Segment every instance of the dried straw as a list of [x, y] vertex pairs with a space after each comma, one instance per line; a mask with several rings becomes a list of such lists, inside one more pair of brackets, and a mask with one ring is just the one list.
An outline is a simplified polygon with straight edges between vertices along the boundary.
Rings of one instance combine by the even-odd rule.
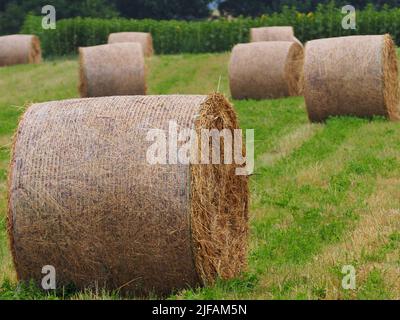
[[146, 94], [145, 65], [144, 58], [140, 44], [136, 43], [117, 43], [115, 44], [103, 45], [83, 48], [79, 48], [80, 78], [79, 90], [81, 97], [92, 97], [121, 95], [141, 95]]
[[276, 98], [301, 95], [302, 91], [302, 69], [304, 56], [303, 53], [303, 47], [294, 42], [279, 41], [273, 42], [257, 42], [237, 45], [233, 48], [229, 65], [229, 72], [230, 86], [232, 97], [236, 99], [261, 99]]
[[348, 116], [371, 117], [375, 115], [387, 117], [394, 120], [399, 117], [399, 93], [397, 61], [395, 47], [390, 35], [377, 35], [373, 36], [353, 36], [316, 40], [308, 42], [306, 46], [306, 54], [304, 70], [304, 93], [310, 121], [323, 121], [332, 116]]
[[153, 55], [153, 42], [152, 37], [150, 33], [138, 32], [120, 32], [118, 33], [113, 33], [109, 34], [108, 41], [109, 44], [115, 43], [128, 42], [137, 42], [141, 44], [143, 48], [144, 56], [148, 57]]
[[[58, 286], [73, 284], [78, 288], [93, 288], [120, 289], [124, 293], [146, 294], [150, 293], [167, 294], [174, 290], [212, 283], [218, 277], [226, 279], [237, 276], [246, 264], [248, 205], [247, 177], [235, 176], [236, 165], [190, 165], [178, 164], [150, 165], [146, 160], [146, 152], [153, 143], [145, 137], [152, 127], [168, 131], [169, 120], [176, 121], [180, 130], [184, 128], [204, 128], [233, 129], [238, 127], [235, 112], [222, 95], [206, 96], [132, 96], [77, 99], [36, 104], [28, 108], [21, 121], [15, 137], [10, 170], [9, 191], [8, 231], [17, 275], [20, 280], [34, 279], [40, 283], [42, 266], [53, 265], [56, 269]], [[180, 147], [187, 141], [177, 143]]]
[[19, 64], [26, 64], [30, 63], [35, 64], [42, 62], [40, 42], [39, 38], [33, 35], [21, 35], [19, 34], [17, 35], [0, 36], [0, 66], [5, 66]]

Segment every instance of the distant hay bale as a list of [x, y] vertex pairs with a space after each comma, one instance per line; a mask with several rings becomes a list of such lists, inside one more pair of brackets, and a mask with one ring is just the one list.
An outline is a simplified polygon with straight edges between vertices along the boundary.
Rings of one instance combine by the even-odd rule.
[[152, 36], [150, 33], [138, 32], [120, 32], [118, 33], [113, 33], [109, 34], [108, 41], [109, 44], [115, 43], [130, 42], [137, 42], [141, 44], [143, 48], [144, 56], [148, 57], [153, 55], [153, 43]]
[[33, 35], [19, 35], [9, 35], [0, 37], [0, 66], [5, 66], [19, 64], [36, 64], [42, 62], [40, 42], [39, 38]]
[[278, 41], [274, 42], [257, 42], [237, 45], [233, 48], [229, 65], [229, 75], [231, 94], [234, 99], [263, 99], [276, 98], [301, 95], [302, 91], [302, 71], [304, 55], [302, 46], [294, 42]]
[[295, 37], [293, 27], [289, 26], [276, 26], [272, 27], [268, 27], [250, 28], [250, 42], [274, 41], [292, 41], [296, 42], [301, 45], [303, 44]]
[[309, 118], [312, 121], [318, 122], [326, 120], [329, 116], [357, 116], [361, 117], [384, 116], [394, 120], [398, 118], [399, 89], [398, 80], [398, 70], [395, 46], [390, 35], [377, 35], [375, 36], [353, 36], [315, 40], [307, 43], [304, 71], [304, 92]]
[[[145, 157], [153, 142], [146, 138], [150, 129], [168, 130], [170, 120], [174, 120], [180, 129], [196, 129], [198, 134], [201, 128], [232, 129], [238, 128], [236, 113], [222, 95], [208, 96], [127, 96], [79, 99], [41, 103], [30, 106], [20, 121], [13, 146], [9, 182], [8, 231], [17, 275], [20, 280], [34, 279], [40, 283], [43, 276], [41, 270], [44, 265], [53, 265], [56, 270], [58, 286], [73, 284], [79, 289], [97, 287], [137, 294], [169, 294], [172, 290], [213, 283], [217, 277], [227, 279], [237, 276], [246, 266], [248, 222], [248, 177], [235, 175], [236, 164], [209, 165], [205, 164], [149, 164]], [[178, 142], [178, 148], [185, 143]]]
[[90, 47], [79, 48], [80, 60], [80, 82], [79, 89], [81, 97], [92, 97], [122, 95], [146, 95], [145, 62], [141, 46], [137, 43], [117, 43]]

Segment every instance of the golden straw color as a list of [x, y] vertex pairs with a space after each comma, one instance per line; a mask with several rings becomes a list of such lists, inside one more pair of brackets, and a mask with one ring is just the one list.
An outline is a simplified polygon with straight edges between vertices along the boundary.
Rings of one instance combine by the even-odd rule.
[[42, 61], [40, 42], [39, 37], [32, 35], [9, 35], [0, 37], [0, 66], [5, 66], [19, 64], [36, 64]]
[[391, 36], [387, 35], [353, 36], [315, 40], [307, 43], [304, 71], [304, 94], [310, 121], [318, 122], [326, 120], [329, 116], [353, 116], [364, 117], [383, 116], [396, 121], [399, 117], [399, 93], [398, 70], [395, 46]]
[[150, 33], [138, 32], [121, 32], [117, 33], [113, 33], [109, 34], [108, 41], [109, 44], [115, 43], [130, 42], [137, 42], [141, 44], [143, 48], [143, 52], [146, 57], [149, 57], [153, 55], [153, 41], [152, 36]]
[[291, 96], [297, 96], [302, 94], [302, 71], [304, 56], [303, 47], [295, 42], [283, 41], [273, 41], [269, 42], [257, 42], [237, 45], [233, 48], [229, 64], [229, 75], [231, 94], [234, 99], [262, 99], [277, 98]]
[[292, 41], [296, 42], [301, 45], [303, 44], [295, 37], [293, 27], [289, 26], [276, 26], [272, 27], [268, 27], [250, 28], [250, 42], [274, 41]]
[[[180, 135], [184, 129], [195, 129], [197, 133], [203, 128], [232, 130], [238, 127], [236, 115], [233, 108], [222, 95], [215, 94], [208, 96], [126, 96], [80, 99], [41, 103], [30, 106], [20, 121], [13, 146], [9, 182], [8, 232], [18, 280], [32, 279], [40, 283], [43, 276], [41, 270], [44, 265], [53, 265], [56, 270], [58, 287], [72, 283], [78, 288], [102, 288], [140, 295], [154, 294], [163, 295], [180, 289], [213, 283], [217, 277], [227, 279], [238, 276], [246, 266], [248, 223], [248, 177], [235, 175], [236, 164], [149, 164], [146, 155], [155, 142], [149, 135], [149, 129], [157, 129], [168, 137], [166, 151], [173, 141], [169, 135], [171, 121], [176, 122]], [[189, 137], [181, 136], [177, 145], [179, 150], [188, 142]], [[221, 143], [220, 156], [224, 155], [224, 143]], [[169, 150], [166, 159], [177, 153]], [[161, 155], [163, 147], [156, 153]]]
[[146, 94], [146, 77], [145, 62], [141, 46], [137, 43], [118, 43], [111, 44], [79, 48], [80, 79], [79, 90], [81, 97], [94, 97], [120, 95], [142, 95]]

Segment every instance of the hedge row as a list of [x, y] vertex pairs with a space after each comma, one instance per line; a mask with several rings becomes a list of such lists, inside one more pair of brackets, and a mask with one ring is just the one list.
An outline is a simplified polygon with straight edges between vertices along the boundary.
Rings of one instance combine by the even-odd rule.
[[386, 8], [380, 11], [375, 11], [372, 6], [357, 12], [357, 30], [343, 30], [342, 25], [343, 14], [340, 9], [331, 4], [324, 6], [320, 5], [316, 13], [302, 14], [293, 9], [286, 8], [283, 12], [254, 19], [249, 18], [225, 19], [210, 21], [160, 21], [148, 19], [142, 20], [137, 20], [117, 18], [112, 19], [77, 18], [58, 20], [56, 30], [43, 30], [41, 24], [42, 17], [28, 16], [20, 33], [36, 34], [40, 37], [44, 55], [62, 55], [75, 53], [79, 46], [88, 46], [106, 43], [109, 33], [123, 31], [140, 31], [151, 32], [153, 36], [155, 51], [159, 54], [188, 53], [217, 52], [228, 51], [237, 43], [248, 41], [250, 27], [281, 25], [291, 25], [295, 28], [296, 36], [303, 42], [312, 39], [355, 34], [378, 34], [389, 33], [400, 43], [400, 8], [390, 10]]

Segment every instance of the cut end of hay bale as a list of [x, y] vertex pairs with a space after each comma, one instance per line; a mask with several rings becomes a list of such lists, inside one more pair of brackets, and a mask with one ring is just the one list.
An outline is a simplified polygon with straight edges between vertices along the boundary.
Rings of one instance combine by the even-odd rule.
[[35, 64], [40, 63], [41, 63], [42, 60], [41, 47], [39, 38], [36, 36], [32, 36], [31, 48], [29, 56], [29, 63]]
[[[216, 165], [200, 165], [191, 165], [191, 214], [192, 236], [194, 243], [194, 252], [197, 271], [204, 284], [211, 284], [218, 278], [227, 279], [235, 277], [246, 268], [247, 254], [248, 216], [248, 188], [246, 176], [239, 176], [234, 173], [238, 165], [233, 164], [229, 165], [224, 164]], [[221, 94], [213, 94], [202, 104], [199, 117], [196, 123], [196, 129], [199, 135], [201, 129], [216, 129], [221, 130], [226, 129], [233, 130], [239, 128], [236, 114], [226, 99]], [[221, 160], [224, 153], [223, 147], [221, 147]]]
[[67, 100], [42, 103], [30, 106], [20, 121], [12, 150], [9, 181], [8, 232], [18, 279], [25, 281], [34, 280], [40, 284], [42, 266], [51, 264], [57, 269], [57, 286], [73, 284], [77, 288], [103, 288], [127, 294], [146, 295], [150, 294], [165, 295], [177, 290], [212, 283], [218, 278], [228, 279], [236, 276], [245, 268], [248, 225], [248, 194], [247, 177], [235, 175], [236, 165], [164, 164], [149, 164], [146, 160], [146, 153], [152, 144], [147, 138], [148, 129], [168, 130], [169, 122], [175, 120], [179, 128], [235, 129], [238, 125], [235, 112], [223, 96], [217, 94], [209, 96], [125, 96]]
[[146, 57], [148, 57], [152, 56], [154, 52], [153, 45], [153, 41], [151, 33], [139, 32], [120, 32], [116, 33], [113, 33], [109, 34], [108, 41], [109, 44], [115, 43], [134, 42], [140, 43], [143, 49], [143, 52]]
[[285, 74], [288, 87], [288, 91], [290, 96], [299, 96], [303, 94], [303, 75], [304, 55], [304, 51], [302, 45], [296, 42], [290, 47], [288, 54], [287, 61], [285, 67]]
[[78, 90], [81, 98], [82, 97], [89, 97], [88, 87], [87, 85], [88, 81], [85, 70], [84, 65], [85, 67], [84, 54], [82, 51], [82, 47], [78, 49], [79, 55], [79, 81]]
[[265, 99], [278, 98], [290, 96], [296, 96], [302, 94], [302, 87], [304, 54], [303, 47], [296, 42], [282, 41], [265, 41], [237, 45], [233, 48], [229, 65], [229, 75], [231, 94], [234, 99]]
[[[395, 47], [390, 35], [374, 35], [370, 36], [352, 36], [314, 40], [307, 43], [306, 48], [306, 56], [304, 68], [304, 94], [308, 113], [310, 121], [321, 122], [332, 116], [353, 116], [371, 118], [375, 116], [382, 116], [395, 120], [397, 117], [399, 105], [398, 71]], [[320, 57], [330, 57], [324, 59]]]
[[383, 56], [383, 88], [384, 102], [386, 106], [388, 114], [388, 118], [392, 120], [400, 120], [400, 104], [399, 106], [400, 98], [400, 90], [398, 77], [399, 77], [398, 67], [398, 63], [395, 44], [393, 40], [389, 34], [384, 35]]

